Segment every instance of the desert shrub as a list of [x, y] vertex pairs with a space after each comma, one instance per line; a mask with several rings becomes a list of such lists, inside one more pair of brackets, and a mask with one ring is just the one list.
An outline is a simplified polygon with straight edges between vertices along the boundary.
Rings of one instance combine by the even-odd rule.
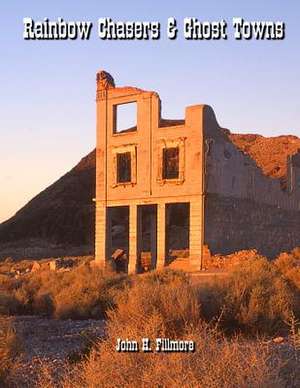
[[[201, 318], [203, 305], [198, 304], [201, 292], [206, 289], [208, 296], [210, 288], [196, 288], [183, 274], [162, 271], [134, 278], [131, 284], [117, 293], [115, 301], [116, 305], [108, 314], [106, 337], [86, 352], [86, 359], [73, 357], [71, 367], [60, 380], [63, 388], [92, 387], [138, 387], [142, 386], [157, 387], [177, 386], [190, 387], [266, 387], [298, 386], [300, 373], [299, 366], [294, 356], [276, 350], [272, 344], [255, 339], [247, 340], [239, 336], [226, 337], [214, 324], [204, 322]], [[155, 338], [162, 338], [194, 340], [197, 351], [189, 353], [168, 353], [156, 352], [144, 353], [141, 348], [142, 338], [149, 338], [153, 351], [155, 347]], [[115, 350], [118, 338], [138, 341], [140, 351], [120, 353]], [[267, 273], [262, 276], [261, 281], [280, 276], [258, 259], [259, 263], [250, 266], [246, 271], [246, 279], [249, 275], [247, 271], [256, 269], [260, 274], [264, 269]], [[235, 271], [225, 288], [223, 299], [239, 291], [231, 282], [239, 282], [239, 276]], [[54, 387], [53, 373], [41, 374], [40, 386]], [[252, 281], [246, 280], [245, 288], [255, 286]], [[211, 290], [218, 292], [212, 283]], [[210, 304], [213, 299], [204, 301]]]
[[10, 322], [2, 320], [0, 324], [0, 386], [6, 386], [9, 375], [13, 373], [13, 370], [16, 366], [16, 361], [21, 351], [22, 347], [21, 342]]
[[39, 313], [40, 314], [50, 317], [52, 316], [55, 310], [55, 307], [52, 295], [48, 293], [44, 293], [39, 291], [35, 297], [34, 298], [32, 306], [33, 310], [34, 311]]
[[290, 254], [286, 253], [280, 254], [276, 260], [274, 262], [277, 267], [292, 284], [298, 289], [298, 290], [300, 294], [300, 249], [296, 247]]
[[[271, 262], [257, 253], [249, 258], [245, 258], [238, 264], [230, 269], [228, 277], [215, 279], [195, 285], [201, 307], [201, 317], [207, 322], [213, 322], [229, 333], [233, 333], [241, 331], [250, 335], [255, 335], [259, 334], [274, 335], [287, 332], [288, 328], [285, 322], [291, 314], [300, 317], [300, 283], [299, 250], [294, 250], [288, 257], [284, 256], [280, 261]], [[172, 276], [179, 281], [188, 282], [189, 278], [184, 275], [168, 273], [167, 275], [163, 273], [151, 275], [153, 279], [164, 277], [172, 279]]]
[[4, 287], [6, 288], [10, 281], [10, 279], [9, 275], [3, 274], [0, 273], [0, 286], [1, 288]]
[[13, 267], [14, 262], [13, 261], [12, 259], [7, 260], [7, 259], [5, 260], [0, 262], [0, 271], [2, 274], [7, 273], [9, 273]]
[[21, 310], [21, 306], [19, 301], [17, 300], [15, 296], [7, 292], [0, 292], [0, 315], [8, 315], [15, 314]]
[[208, 322], [215, 321], [226, 333], [230, 334], [242, 331], [248, 335], [276, 335], [280, 332], [286, 332], [288, 329], [285, 322], [292, 312], [297, 313], [299, 304], [297, 291], [279, 270], [277, 266], [270, 262], [265, 258], [258, 255], [249, 259], [244, 258], [242, 262], [232, 268], [226, 277], [208, 282], [198, 286], [198, 290], [201, 306], [201, 313], [203, 318]]
[[92, 269], [87, 266], [83, 266], [77, 270], [70, 272], [66, 275], [67, 283], [54, 297], [55, 309], [55, 316], [59, 318], [77, 318], [81, 319], [91, 317], [105, 317], [106, 311], [114, 306], [114, 297], [116, 290], [121, 289], [127, 280], [125, 276], [104, 273], [100, 270], [96, 269]]
[[213, 278], [201, 284], [196, 285], [199, 301], [201, 305], [201, 310], [202, 318], [207, 322], [213, 322], [219, 325], [224, 323], [222, 320], [224, 315], [226, 312], [225, 300], [227, 288], [226, 289], [227, 280], [222, 278], [222, 280]]
[[19, 283], [20, 283], [20, 280], [13, 278], [10, 276], [1, 274], [0, 277], [0, 289], [3, 290], [8, 291], [6, 292], [12, 291], [17, 288]]
[[300, 247], [297, 247], [293, 249], [292, 252], [291, 252], [294, 257], [298, 260], [300, 260]]
[[21, 285], [23, 286], [17, 288], [14, 293], [14, 296], [17, 300], [20, 306], [19, 313], [22, 314], [32, 313], [32, 305], [35, 291], [28, 289], [25, 285]]
[[[160, 327], [161, 332], [153, 333], [157, 335], [162, 334], [176, 335], [182, 332], [187, 325], [197, 326], [200, 321], [200, 306], [196, 289], [184, 278], [180, 280], [180, 275], [171, 282], [169, 272], [165, 278], [162, 272], [157, 277], [158, 281], [154, 280], [155, 275], [152, 275], [136, 279], [131, 287], [118, 294], [116, 298], [117, 308], [109, 311], [108, 316], [112, 322], [109, 326], [110, 330], [114, 330], [114, 323], [117, 323], [116, 332], [123, 326], [125, 331], [128, 328], [136, 331], [130, 333], [133, 337], [146, 330], [147, 327], [152, 333], [153, 331], [152, 327]], [[153, 326], [153, 322], [159, 322], [161, 323]]]
[[[294, 253], [292, 258], [276, 260], [276, 266], [258, 255], [244, 260], [230, 271], [228, 278], [218, 279], [214, 282], [207, 282], [200, 287], [191, 283], [190, 277], [182, 272], [168, 269], [131, 277], [104, 272], [99, 269], [83, 265], [67, 271], [52, 271], [44, 269], [23, 276], [18, 279], [4, 279], [0, 296], [0, 313], [39, 314], [61, 318], [72, 318], [79, 319], [105, 317], [108, 310], [112, 310], [117, 302], [126, 301], [129, 312], [124, 317], [124, 322], [132, 316], [138, 319], [135, 309], [143, 312], [160, 311], [160, 316], [170, 316], [169, 330], [175, 330], [175, 321], [182, 322], [178, 325], [182, 327], [187, 313], [191, 313], [195, 322], [201, 318], [207, 321], [218, 320], [222, 328], [232, 332], [240, 330], [253, 334], [259, 333], [274, 334], [283, 327], [282, 323], [293, 309], [297, 317], [300, 312], [299, 291], [296, 287], [299, 271]], [[171, 306], [177, 306], [178, 314], [185, 318], [177, 319]]]
[[283, 253], [279, 255], [274, 262], [274, 263], [281, 272], [285, 274], [291, 269], [297, 266], [297, 260], [294, 256], [293, 254]]
[[188, 283], [190, 279], [188, 275], [185, 272], [181, 271], [174, 270], [167, 268], [166, 268], [162, 270], [152, 271], [142, 276], [144, 277], [136, 277], [137, 280], [141, 280], [145, 281], [150, 285], [159, 283], [160, 284], [173, 284], [171, 285], [177, 284]]
[[296, 302], [296, 297], [288, 283], [277, 268], [265, 258], [259, 256], [254, 259], [246, 261], [240, 266], [235, 267], [222, 287], [224, 287], [223, 302], [225, 309], [223, 320], [227, 328], [238, 328], [243, 329], [249, 333], [260, 333], [273, 334], [284, 327], [284, 322], [295, 308]]
[[[179, 386], [190, 387], [194, 386], [213, 387], [246, 387], [251, 386], [280, 387], [284, 385], [281, 375], [283, 365], [280, 357], [271, 354], [271, 349], [260, 341], [245, 341], [238, 337], [227, 339], [212, 325], [201, 321], [201, 310], [197, 289], [186, 280], [178, 277], [174, 281], [166, 282], [154, 281], [155, 275], [151, 274], [134, 282], [131, 288], [119, 295], [116, 308], [109, 312], [109, 319], [107, 327], [107, 337], [96, 345], [91, 352], [87, 360], [81, 364], [77, 371], [77, 375], [69, 378], [69, 383], [66, 378], [64, 387], [71, 387], [87, 386], [100, 387]], [[186, 339], [195, 341], [197, 351], [190, 353], [163, 353], [157, 352], [145, 353], [141, 352], [141, 344], [142, 338], [149, 338], [154, 351], [156, 338]], [[128, 353], [120, 353], [116, 351], [117, 338], [137, 340], [140, 346], [140, 352]], [[159, 273], [159, 279], [169, 278], [170, 274]]]
[[267, 387], [280, 387], [284, 386], [280, 373], [282, 365], [279, 357], [270, 361], [271, 350], [259, 341], [253, 343], [240, 340], [236, 338], [229, 340], [206, 327], [202, 327], [184, 332], [181, 337], [195, 341], [197, 350], [193, 353], [119, 353], [115, 351], [116, 337], [110, 335], [106, 340], [98, 344], [92, 352], [88, 360], [83, 364], [77, 378], [68, 386], [116, 387], [114, 386], [135, 387], [143, 386], [156, 387], [180, 386], [187, 387], [256, 387], [260, 386]]
[[89, 266], [84, 265], [75, 268], [69, 271], [51, 271], [48, 269], [43, 269], [23, 276], [17, 280], [12, 278], [4, 285], [3, 298], [0, 293], [0, 311], [19, 314], [35, 314], [53, 316], [60, 318], [71, 318], [78, 319], [94, 317], [104, 317], [107, 309], [113, 306], [115, 294], [126, 284], [131, 281], [129, 277], [110, 273], [106, 273], [96, 268], [91, 269]]

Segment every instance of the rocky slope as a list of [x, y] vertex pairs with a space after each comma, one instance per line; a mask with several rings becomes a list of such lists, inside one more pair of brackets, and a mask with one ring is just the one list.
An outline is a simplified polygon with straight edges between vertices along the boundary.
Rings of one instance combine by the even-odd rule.
[[237, 134], [229, 133], [229, 136], [232, 142], [240, 149], [251, 156], [255, 160], [257, 164], [263, 171], [265, 175], [276, 178], [285, 178], [287, 171], [287, 156], [295, 154], [300, 147], [300, 138], [290, 135], [286, 136], [270, 137], [269, 138], [254, 134]]
[[[94, 233], [94, 204], [93, 199], [95, 195], [95, 150], [85, 157], [70, 171], [35, 197], [21, 209], [11, 218], [0, 225], [0, 257], [11, 256], [24, 256], [33, 257], [46, 256], [54, 254], [62, 255], [65, 247], [78, 247], [79, 253], [91, 251], [93, 245]], [[24, 252], [27, 247], [31, 249]]]

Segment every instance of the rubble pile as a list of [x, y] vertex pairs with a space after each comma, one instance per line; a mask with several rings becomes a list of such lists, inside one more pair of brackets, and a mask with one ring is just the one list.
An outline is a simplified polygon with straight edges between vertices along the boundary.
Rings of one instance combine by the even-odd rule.
[[208, 269], [214, 268], [221, 269], [228, 269], [234, 267], [234, 266], [242, 264], [243, 262], [252, 258], [253, 259], [260, 256], [256, 249], [251, 249], [253, 250], [243, 250], [227, 255], [221, 255], [215, 254], [217, 255], [207, 256], [207, 257], [205, 261], [205, 267]]

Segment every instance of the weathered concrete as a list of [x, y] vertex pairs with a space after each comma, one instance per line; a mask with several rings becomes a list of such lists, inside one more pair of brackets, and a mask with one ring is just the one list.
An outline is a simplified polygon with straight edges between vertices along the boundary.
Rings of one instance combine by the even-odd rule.
[[208, 110], [204, 127], [205, 147], [205, 240], [212, 252], [226, 254], [243, 249], [251, 249], [255, 248], [261, 253], [269, 257], [273, 257], [283, 251], [290, 250], [300, 245], [300, 152], [287, 158], [287, 187], [283, 189], [281, 180], [264, 175], [262, 171], [250, 157], [238, 149], [230, 140], [226, 133], [217, 123], [212, 110]]
[[[157, 93], [130, 87], [115, 87], [111, 76], [104, 81], [105, 73], [100, 72], [97, 77], [97, 138], [96, 161], [96, 240], [95, 248], [96, 261], [104, 266], [108, 256], [108, 251], [110, 228], [106, 208], [116, 206], [130, 206], [129, 219], [129, 273], [138, 270], [140, 257], [138, 235], [138, 207], [142, 205], [157, 205], [157, 237], [156, 252], [151, 252], [155, 257], [156, 267], [164, 267], [166, 257], [165, 222], [165, 203], [190, 203], [190, 258], [195, 268], [200, 268], [201, 248], [203, 229], [202, 225], [203, 201], [203, 175], [198, 171], [202, 171], [203, 147], [203, 126], [205, 105], [187, 107], [185, 120], [177, 121], [162, 121], [161, 116], [161, 103]], [[116, 106], [124, 103], [137, 102], [137, 126], [133, 130], [115, 133], [116, 119]], [[175, 148], [179, 151], [178, 176], [172, 179], [165, 179], [163, 168], [164, 149]], [[131, 158], [131, 182], [117, 182], [117, 154], [129, 153]]]

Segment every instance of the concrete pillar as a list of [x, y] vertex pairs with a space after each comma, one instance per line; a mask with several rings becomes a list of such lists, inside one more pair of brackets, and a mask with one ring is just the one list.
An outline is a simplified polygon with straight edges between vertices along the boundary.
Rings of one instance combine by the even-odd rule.
[[161, 204], [158, 204], [157, 209], [157, 269], [161, 269], [165, 266], [166, 252], [166, 224], [165, 203]]
[[129, 212], [129, 253], [128, 272], [129, 274], [136, 273], [137, 269], [137, 205], [130, 205]]
[[200, 196], [199, 201], [192, 201], [190, 204], [190, 229], [189, 233], [190, 243], [190, 250], [189, 248], [190, 256], [190, 262], [192, 267], [196, 270], [200, 270], [201, 265], [201, 261], [203, 241], [202, 213], [203, 212], [202, 205], [202, 199]]
[[110, 210], [112, 209], [108, 208], [106, 210], [106, 259], [111, 258], [112, 253], [112, 215]]
[[156, 211], [150, 215], [150, 231], [151, 251], [151, 265], [154, 270], [156, 268], [157, 256], [157, 208]]
[[106, 236], [107, 232], [106, 223], [107, 213], [106, 209], [105, 204], [97, 201], [96, 204], [96, 213], [95, 236], [95, 263], [96, 265], [104, 268], [106, 259]]

